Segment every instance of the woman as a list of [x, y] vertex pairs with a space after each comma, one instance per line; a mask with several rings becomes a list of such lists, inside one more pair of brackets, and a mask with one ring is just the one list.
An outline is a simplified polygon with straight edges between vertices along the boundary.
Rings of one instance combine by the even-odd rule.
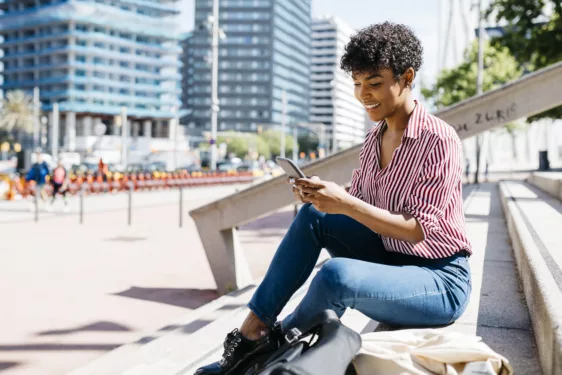
[[[419, 40], [407, 26], [385, 23], [365, 28], [351, 38], [341, 62], [341, 68], [352, 74], [356, 97], [364, 106], [371, 120], [380, 122], [368, 132], [360, 156], [360, 168], [353, 172], [350, 192], [334, 183], [315, 178], [294, 180], [293, 191], [305, 204], [293, 222], [275, 254], [267, 274], [248, 305], [251, 311], [239, 330], [234, 330], [226, 339], [223, 360], [197, 370], [197, 374], [233, 374], [254, 356], [277, 348], [280, 334], [300, 325], [308, 318], [326, 309], [333, 309], [340, 317], [348, 307], [358, 310], [376, 321], [405, 326], [439, 326], [453, 322], [464, 312], [472, 288], [468, 263], [471, 247], [466, 235], [462, 203], [462, 178], [461, 143], [453, 128], [427, 112], [412, 96], [413, 82], [422, 62], [422, 48]], [[277, 316], [292, 295], [305, 281], [311, 273], [322, 248], [326, 248], [333, 258], [325, 263], [313, 280], [304, 298], [293, 313], [276, 325]]]

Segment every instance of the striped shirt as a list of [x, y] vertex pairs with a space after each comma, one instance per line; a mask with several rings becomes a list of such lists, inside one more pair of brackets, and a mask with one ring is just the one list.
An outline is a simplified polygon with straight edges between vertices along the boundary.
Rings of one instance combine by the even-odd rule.
[[408, 213], [418, 220], [424, 234], [424, 240], [416, 244], [382, 236], [386, 251], [396, 252], [428, 258], [441, 258], [450, 256], [462, 250], [472, 253], [471, 245], [466, 236], [462, 192], [462, 145], [456, 131], [445, 122], [428, 113], [418, 102], [410, 118], [401, 140], [401, 144], [395, 150], [390, 162], [383, 170], [380, 166], [381, 142], [382, 130], [387, 126], [384, 120], [369, 130], [360, 153], [360, 168], [353, 171], [350, 194], [376, 207], [393, 212]]

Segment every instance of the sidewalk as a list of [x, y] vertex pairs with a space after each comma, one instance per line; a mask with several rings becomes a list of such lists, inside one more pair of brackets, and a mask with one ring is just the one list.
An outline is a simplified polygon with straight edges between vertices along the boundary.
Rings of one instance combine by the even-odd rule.
[[[20, 212], [20, 221], [9, 224], [8, 219], [13, 213], [0, 211], [1, 248], [0, 263], [0, 294], [2, 298], [0, 329], [0, 368], [2, 375], [26, 374], [58, 375], [84, 364], [101, 354], [122, 344], [137, 340], [164, 326], [171, 320], [216, 298], [215, 285], [194, 225], [187, 213], [190, 208], [235, 191], [236, 187], [218, 187], [211, 189], [204, 189], [184, 195], [184, 228], [178, 228], [179, 210], [176, 194], [166, 192], [134, 197], [133, 226], [127, 227], [127, 210], [110, 208], [117, 202], [108, 202], [100, 197], [91, 197], [84, 225], [80, 225], [76, 214], [53, 213], [44, 215], [38, 223], [33, 222], [31, 212]], [[126, 195], [106, 198], [124, 200], [122, 207], [126, 206]]]

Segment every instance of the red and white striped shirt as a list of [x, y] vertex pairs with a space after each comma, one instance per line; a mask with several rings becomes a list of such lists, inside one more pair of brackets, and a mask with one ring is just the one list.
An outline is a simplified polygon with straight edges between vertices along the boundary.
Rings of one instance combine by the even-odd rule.
[[456, 131], [445, 122], [427, 112], [417, 101], [402, 138], [401, 143], [395, 151], [390, 162], [383, 170], [380, 166], [381, 140], [382, 129], [387, 126], [384, 120], [369, 130], [360, 153], [360, 168], [353, 171], [350, 194], [372, 205], [388, 211], [409, 213], [418, 220], [424, 233], [424, 240], [416, 244], [387, 237], [381, 236], [386, 250], [428, 258], [441, 258], [450, 256], [462, 250], [472, 253], [471, 245], [466, 236], [462, 192], [462, 145]]

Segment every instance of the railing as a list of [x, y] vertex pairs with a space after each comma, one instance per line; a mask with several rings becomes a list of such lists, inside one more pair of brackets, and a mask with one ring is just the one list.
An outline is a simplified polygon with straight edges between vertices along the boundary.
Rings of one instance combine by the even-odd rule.
[[[200, 207], [190, 212], [197, 226], [218, 290], [222, 294], [241, 288], [253, 281], [239, 243], [236, 227], [295, 202], [283, 175]], [[522, 117], [538, 113], [562, 104], [562, 63], [558, 63], [505, 85], [500, 88], [469, 99], [434, 114], [455, 128], [460, 138], [464, 139]], [[361, 144], [304, 166], [303, 172], [309, 175], [318, 175], [325, 179], [342, 185], [349, 182], [352, 170], [357, 166]]]

